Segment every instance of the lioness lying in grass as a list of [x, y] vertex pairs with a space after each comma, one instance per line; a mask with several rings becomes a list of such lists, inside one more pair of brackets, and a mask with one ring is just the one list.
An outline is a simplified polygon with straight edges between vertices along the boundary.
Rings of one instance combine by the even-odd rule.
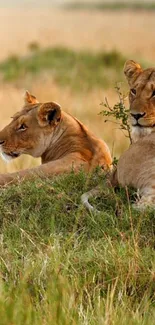
[[[138, 190], [138, 199], [134, 206], [136, 208], [142, 210], [149, 206], [155, 209], [155, 169], [154, 165], [155, 157], [155, 68], [151, 68], [143, 70], [139, 64], [131, 60], [130, 60], [125, 63], [124, 71], [130, 87], [129, 97], [131, 122], [132, 126], [132, 138], [134, 143], [120, 156], [116, 170], [111, 175], [107, 184], [111, 182], [111, 186], [130, 186]], [[100, 190], [96, 188], [87, 193], [83, 194], [82, 199], [83, 204], [90, 210], [94, 209], [88, 202], [89, 197], [100, 194]]]
[[30, 178], [36, 176], [50, 176], [71, 171], [73, 169], [76, 171], [83, 167], [85, 171], [89, 171], [97, 166], [110, 167], [111, 163], [111, 157], [110, 152], [107, 146], [104, 142], [93, 135], [82, 123], [72, 116], [62, 111], [60, 105], [54, 102], [44, 103], [39, 103], [36, 98], [28, 92], [25, 93], [25, 104], [21, 111], [15, 114], [11, 123], [4, 128], [0, 133], [0, 142], [2, 159], [9, 160], [18, 157], [22, 154], [28, 154], [34, 157], [41, 157], [42, 165], [35, 168], [23, 170], [18, 172], [0, 175], [0, 186], [11, 182], [15, 182], [17, 179]]

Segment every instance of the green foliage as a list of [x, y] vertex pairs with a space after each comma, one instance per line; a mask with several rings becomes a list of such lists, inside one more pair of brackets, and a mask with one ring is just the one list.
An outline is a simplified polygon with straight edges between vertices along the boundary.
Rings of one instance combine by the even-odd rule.
[[[118, 126], [121, 130], [125, 131], [125, 136], [126, 136], [130, 139], [130, 143], [132, 143], [131, 132], [131, 127], [130, 125], [128, 115], [129, 117], [129, 109], [126, 109], [125, 104], [125, 100], [126, 96], [124, 96], [119, 86], [118, 84], [115, 88], [118, 96], [119, 101], [115, 104], [113, 108], [111, 108], [106, 97], [105, 102], [100, 104], [106, 108], [106, 110], [101, 110], [100, 114], [106, 117], [114, 118], [117, 122], [113, 121], [113, 122], [118, 124]], [[105, 122], [109, 121], [106, 118]]]
[[40, 49], [38, 44], [34, 42], [29, 45], [30, 55], [23, 57], [12, 56], [0, 64], [0, 72], [4, 80], [13, 81], [23, 78], [30, 74], [35, 76], [43, 71], [47, 71], [54, 80], [62, 86], [67, 85], [76, 90], [86, 90], [98, 87], [108, 86], [111, 82], [111, 75], [112, 73], [114, 82], [120, 78], [122, 71], [122, 67], [126, 59], [118, 52], [116, 51], [94, 53], [87, 51], [81, 51], [77, 52], [73, 50], [65, 48], [54, 48]]
[[[80, 205], [80, 195], [104, 180], [98, 168], [90, 177], [81, 171], [78, 175], [73, 173], [53, 179], [38, 179], [34, 182], [25, 182], [21, 184], [9, 186], [1, 189], [0, 202], [0, 250], [0, 304], [1, 324], [27, 324], [40, 325], [44, 324], [61, 325], [75, 324], [79, 325], [114, 324], [119, 325], [134, 324], [138, 325], [142, 324], [149, 325], [154, 323], [155, 309], [154, 304], [155, 280], [155, 256], [154, 252], [155, 240], [155, 221], [153, 212], [138, 213], [133, 210], [128, 202], [128, 193], [122, 189], [117, 194], [103, 184], [103, 195], [98, 199], [93, 198], [93, 203], [102, 212], [98, 214], [90, 214]], [[130, 192], [131, 200], [134, 193]]]

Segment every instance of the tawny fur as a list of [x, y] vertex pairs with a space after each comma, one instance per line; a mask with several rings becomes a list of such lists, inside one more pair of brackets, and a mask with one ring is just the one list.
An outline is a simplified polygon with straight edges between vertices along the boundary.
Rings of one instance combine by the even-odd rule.
[[[131, 186], [137, 190], [140, 196], [140, 198], [133, 207], [140, 209], [144, 209], [148, 206], [155, 208], [155, 135], [155, 68], [143, 70], [138, 63], [131, 60], [126, 62], [124, 69], [124, 72], [127, 78], [130, 88], [129, 98], [132, 130], [133, 144], [129, 147], [127, 151], [123, 153], [119, 160], [116, 171], [111, 174], [111, 184], [114, 186], [119, 185], [124, 187], [127, 186]], [[88, 198], [93, 195], [93, 190], [83, 197], [88, 203]], [[138, 120], [136, 118], [136, 114], [140, 114]], [[87, 207], [92, 210], [92, 207]], [[94, 193], [95, 195], [95, 188]]]
[[99, 139], [85, 127], [82, 123], [72, 116], [62, 111], [60, 105], [54, 102], [40, 104], [37, 99], [26, 91], [25, 98], [25, 104], [21, 111], [15, 114], [10, 124], [5, 127], [0, 133], [0, 140], [2, 156], [6, 159], [14, 158], [22, 154], [28, 154], [34, 157], [41, 157], [42, 165], [38, 167], [21, 171], [14, 173], [0, 175], [0, 186], [10, 182], [14, 182], [18, 179], [29, 178], [36, 176], [51, 176], [71, 171], [73, 169], [76, 171], [82, 167], [86, 172], [90, 171], [97, 166], [102, 166], [103, 169], [110, 168], [111, 164], [111, 157], [110, 152], [105, 142]]

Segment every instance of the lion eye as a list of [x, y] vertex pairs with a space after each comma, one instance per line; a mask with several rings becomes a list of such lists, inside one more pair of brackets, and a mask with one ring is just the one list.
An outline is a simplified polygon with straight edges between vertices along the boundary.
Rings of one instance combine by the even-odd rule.
[[131, 93], [134, 95], [136, 95], [136, 89], [131, 89]]
[[151, 97], [155, 97], [155, 90], [154, 90]]
[[24, 123], [22, 124], [21, 124], [17, 131], [23, 131], [27, 129], [27, 127]]

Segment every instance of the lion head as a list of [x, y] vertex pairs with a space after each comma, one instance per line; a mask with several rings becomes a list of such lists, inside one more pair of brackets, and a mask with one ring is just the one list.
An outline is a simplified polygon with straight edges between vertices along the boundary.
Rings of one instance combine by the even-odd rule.
[[151, 68], [143, 70], [139, 64], [131, 60], [130, 60], [125, 63], [124, 72], [128, 81], [130, 88], [129, 98], [130, 108], [130, 112], [132, 128], [132, 136], [134, 141], [136, 141], [140, 138], [151, 133], [153, 131], [155, 131], [155, 68]]
[[56, 128], [58, 124], [61, 120], [61, 110], [60, 105], [54, 102], [42, 103], [44, 104], [38, 102], [35, 96], [31, 95], [27, 90], [24, 98], [25, 102], [24, 106], [21, 111], [17, 113], [12, 117], [12, 121], [0, 132], [0, 136], [1, 154], [4, 159], [8, 161], [21, 155], [22, 154], [28, 154], [34, 157], [41, 157], [48, 147], [51, 141]]

